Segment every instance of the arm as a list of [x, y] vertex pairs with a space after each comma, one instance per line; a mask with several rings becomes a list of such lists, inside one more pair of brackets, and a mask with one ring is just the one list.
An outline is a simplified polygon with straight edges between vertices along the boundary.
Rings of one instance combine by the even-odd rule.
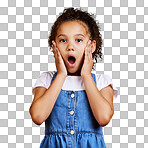
[[50, 114], [56, 101], [58, 96], [60, 92], [66, 77], [65, 75], [57, 74], [57, 75], [54, 80], [51, 84], [50, 86], [44, 94], [40, 97], [35, 99], [34, 97], [34, 99], [29, 110], [30, 114], [32, 118], [33, 122], [39, 125], [43, 123], [41, 122], [44, 122]]
[[113, 98], [113, 90], [111, 86], [104, 88], [100, 91], [98, 89], [91, 75], [90, 73], [90, 75], [82, 76], [82, 77], [88, 98], [93, 114], [95, 118], [101, 126], [104, 126], [108, 124], [112, 117], [114, 113]]

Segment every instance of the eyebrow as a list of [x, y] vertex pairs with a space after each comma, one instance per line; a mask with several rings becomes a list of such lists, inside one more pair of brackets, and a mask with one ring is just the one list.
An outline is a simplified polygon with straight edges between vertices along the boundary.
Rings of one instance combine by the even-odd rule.
[[[73, 36], [81, 36], [86, 37], [82, 34], [76, 34]], [[67, 36], [65, 34], [62, 34], [58, 35], [58, 37], [63, 36]]]

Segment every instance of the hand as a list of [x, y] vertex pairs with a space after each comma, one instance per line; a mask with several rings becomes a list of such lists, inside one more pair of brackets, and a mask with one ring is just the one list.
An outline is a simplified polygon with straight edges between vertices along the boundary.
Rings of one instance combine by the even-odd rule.
[[53, 45], [52, 46], [55, 59], [55, 62], [57, 70], [57, 74], [61, 74], [65, 76], [67, 76], [67, 70], [64, 63], [63, 59], [58, 48], [57, 47], [55, 42], [53, 40], [52, 43]]
[[93, 65], [92, 51], [91, 46], [91, 41], [90, 39], [87, 43], [87, 44], [84, 50], [86, 51], [84, 51], [85, 53], [84, 61], [81, 71], [81, 76], [91, 75], [91, 72]]

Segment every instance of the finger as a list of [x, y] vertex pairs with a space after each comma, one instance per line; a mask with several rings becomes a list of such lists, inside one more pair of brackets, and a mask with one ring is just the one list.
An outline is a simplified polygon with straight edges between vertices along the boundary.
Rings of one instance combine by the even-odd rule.
[[83, 49], [85, 49], [89, 46], [90, 42], [90, 39], [86, 44], [85, 48]]
[[91, 41], [90, 39], [88, 42], [88, 45], [90, 45]]
[[91, 53], [89, 48], [88, 54], [88, 58], [90, 61], [91, 57]]
[[52, 44], [53, 44], [55, 48], [57, 48], [56, 43], [53, 39]]
[[88, 41], [88, 45], [91, 49], [92, 44], [91, 40]]
[[54, 45], [52, 43], [52, 52], [54, 53], [55, 52], [54, 49]]
[[91, 46], [92, 46], [91, 41], [90, 39], [88, 42], [88, 58], [91, 59], [92, 57]]
[[56, 47], [56, 45], [54, 41], [52, 41], [52, 45], [53, 49], [54, 57], [57, 58], [57, 51], [55, 45]]
[[88, 45], [85, 49], [85, 59], [88, 59], [89, 58], [89, 54], [88, 49], [89, 51], [88, 47]]
[[85, 50], [88, 50], [89, 48], [89, 46], [91, 42], [91, 40], [89, 40], [86, 45]]
[[90, 61], [91, 57], [91, 54], [90, 49], [89, 47], [88, 54], [88, 58]]
[[56, 45], [55, 41], [53, 41], [53, 44], [55, 48], [56, 52], [60, 52], [57, 46]]
[[58, 48], [56, 46], [57, 55], [60, 56], [60, 53]]
[[55, 48], [57, 56], [58, 57], [62, 57], [60, 51], [56, 45], [55, 41], [54, 43]]
[[52, 39], [52, 44], [53, 52], [55, 49], [55, 44], [53, 40]]
[[91, 44], [91, 40], [89, 40], [88, 45], [90, 51]]
[[92, 44], [90, 44], [90, 53], [89, 51], [90, 55], [91, 60], [92, 58]]
[[52, 40], [52, 44], [55, 45], [56, 44], [54, 40]]

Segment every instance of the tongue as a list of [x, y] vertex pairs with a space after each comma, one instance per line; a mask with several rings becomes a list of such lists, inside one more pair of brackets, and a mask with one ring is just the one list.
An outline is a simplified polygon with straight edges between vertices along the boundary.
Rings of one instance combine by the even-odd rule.
[[75, 58], [73, 57], [69, 57], [68, 60], [72, 65], [75, 61]]

